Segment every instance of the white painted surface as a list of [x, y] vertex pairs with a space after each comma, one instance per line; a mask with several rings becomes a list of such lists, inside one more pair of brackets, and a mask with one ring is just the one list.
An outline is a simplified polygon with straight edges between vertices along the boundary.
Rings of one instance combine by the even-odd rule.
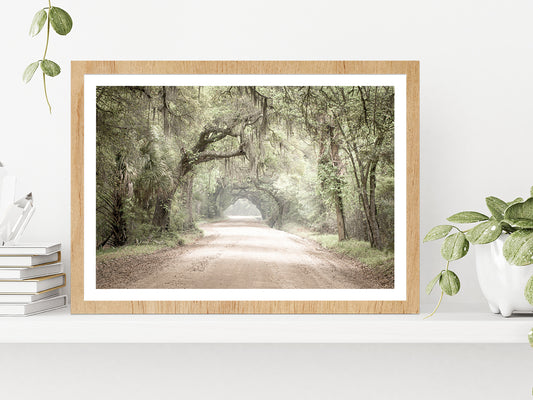
[[529, 399], [531, 395], [533, 359], [522, 345], [418, 345], [413, 352], [413, 346], [395, 345], [192, 345], [101, 345], [65, 344], [61, 345], [0, 345], [0, 381], [2, 398], [17, 400], [52, 399], [68, 399], [85, 400], [106, 399], [276, 400], [318, 400], [331, 399], [398, 400], [429, 399], [433, 400], [508, 399]]
[[520, 267], [510, 264], [503, 255], [503, 246], [509, 235], [502, 235], [500, 238], [486, 246], [480, 246], [475, 248], [476, 269], [478, 280], [481, 290], [488, 302], [491, 312], [498, 313], [505, 317], [509, 317], [514, 312], [533, 312], [533, 305], [528, 302], [525, 298], [524, 293], [526, 285], [529, 279], [533, 274], [533, 265], [521, 266]]
[[[241, 0], [215, 1], [81, 1], [57, 2], [73, 15], [75, 30], [66, 38], [53, 35], [48, 56], [62, 65], [63, 75], [49, 81], [48, 88], [55, 114], [49, 117], [38, 78], [26, 87], [20, 78], [25, 66], [41, 56], [45, 37], [31, 39], [26, 35], [34, 12], [44, 4], [36, 2], [9, 2], [0, 30], [2, 41], [0, 157], [21, 180], [20, 192], [33, 191], [38, 210], [23, 240], [59, 240], [66, 244], [63, 256], [69, 266], [70, 77], [69, 59], [163, 60], [192, 59], [416, 59], [421, 60], [421, 232], [425, 232], [447, 216], [464, 209], [483, 209], [486, 194], [507, 198], [526, 194], [531, 184], [531, 152], [533, 136], [530, 120], [533, 88], [533, 26], [530, 22], [533, 8], [532, 1], [391, 1], [285, 1], [253, 2]], [[258, 346], [210, 346], [2, 345], [0, 361], [2, 390], [13, 398], [61, 398], [76, 394], [77, 398], [117, 398], [127, 394], [133, 399], [183, 394], [183, 398], [320, 398], [413, 399], [529, 398], [533, 351], [525, 345], [480, 345], [430, 346], [420, 345]], [[473, 255], [451, 265], [462, 279], [462, 293], [444, 303], [444, 309], [460, 303], [483, 303], [475, 275]], [[437, 243], [421, 246], [421, 287], [442, 268]], [[28, 370], [53, 362], [57, 362], [59, 373], [41, 368], [39, 376], [28, 378]], [[437, 293], [429, 298], [422, 294], [422, 303], [435, 303]]]
[[486, 309], [462, 313], [443, 312], [428, 320], [422, 320], [424, 315], [277, 315], [80, 315], [71, 316], [67, 308], [28, 318], [4, 318], [0, 320], [0, 343], [333, 343], [397, 343], [401, 344], [424, 343], [518, 343], [526, 345], [528, 332], [533, 327], [530, 316], [517, 316], [507, 319], [488, 313]]

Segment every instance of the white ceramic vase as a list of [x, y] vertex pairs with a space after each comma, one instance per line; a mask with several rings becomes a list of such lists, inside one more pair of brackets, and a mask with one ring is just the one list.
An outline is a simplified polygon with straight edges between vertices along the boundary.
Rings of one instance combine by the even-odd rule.
[[479, 284], [484, 295], [489, 304], [490, 310], [494, 313], [501, 313], [503, 317], [508, 317], [514, 312], [533, 312], [533, 306], [524, 298], [524, 291], [527, 281], [533, 274], [533, 265], [523, 266], [518, 266], [509, 264], [503, 255], [503, 246], [505, 239], [510, 235], [504, 234], [495, 241], [485, 245], [476, 245], [475, 249], [476, 267]]

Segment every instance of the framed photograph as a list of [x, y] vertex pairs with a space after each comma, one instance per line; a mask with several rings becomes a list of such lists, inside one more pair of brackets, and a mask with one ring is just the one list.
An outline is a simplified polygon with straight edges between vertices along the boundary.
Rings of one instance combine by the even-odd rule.
[[73, 313], [415, 313], [419, 312], [419, 62], [413, 61], [73, 61], [72, 66], [72, 204], [71, 293]]

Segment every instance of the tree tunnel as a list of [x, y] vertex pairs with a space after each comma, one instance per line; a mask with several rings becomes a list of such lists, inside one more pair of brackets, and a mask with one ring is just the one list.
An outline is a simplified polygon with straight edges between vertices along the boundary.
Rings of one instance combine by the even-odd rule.
[[[219, 183], [214, 191], [208, 197], [207, 211], [208, 218], [221, 217], [225, 215], [235, 215], [226, 213], [228, 209], [232, 214], [236, 210], [244, 211], [244, 209], [254, 210], [257, 216], [260, 216], [270, 227], [281, 227], [283, 221], [283, 217], [286, 212], [288, 202], [279, 195], [274, 188], [268, 186], [257, 182], [251, 182], [241, 183], [236, 182], [225, 184]], [[234, 204], [238, 206], [233, 208]]]

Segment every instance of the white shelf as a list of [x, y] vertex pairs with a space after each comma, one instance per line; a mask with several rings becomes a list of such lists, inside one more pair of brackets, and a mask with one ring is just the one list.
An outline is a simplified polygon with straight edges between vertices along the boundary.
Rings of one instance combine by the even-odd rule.
[[479, 311], [463, 312], [440, 312], [430, 319], [424, 320], [426, 310], [418, 315], [71, 315], [68, 308], [29, 317], [0, 317], [0, 343], [527, 343], [527, 334], [533, 326], [533, 316], [518, 316], [507, 318], [491, 314], [484, 309]]

